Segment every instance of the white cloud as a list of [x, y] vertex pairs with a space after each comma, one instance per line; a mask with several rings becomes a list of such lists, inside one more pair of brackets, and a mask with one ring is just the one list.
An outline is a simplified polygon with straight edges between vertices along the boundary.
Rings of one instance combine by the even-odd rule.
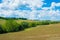
[[[60, 16], [60, 10], [56, 10], [56, 11], [52, 9], [56, 6], [60, 6], [60, 3], [58, 3], [52, 2], [50, 7], [42, 7], [43, 4], [47, 4], [43, 2], [45, 0], [3, 0], [3, 1], [0, 5], [0, 16], [7, 17], [24, 17], [30, 19], [37, 19], [44, 18], [46, 16], [50, 17], [51, 19], [55, 19], [57, 17], [55, 16]], [[25, 5], [28, 4], [28, 8], [29, 6], [32, 10], [33, 11], [23, 10], [14, 10], [20, 5]], [[42, 10], [36, 10], [36, 6], [38, 8], [42, 8]]]
[[27, 11], [25, 12], [26, 11], [18, 11], [20, 10], [15, 11], [15, 7], [16, 9], [19, 5], [28, 4], [31, 9], [34, 10], [35, 10], [35, 7], [40, 7], [44, 4], [43, 3], [42, 1], [44, 0], [3, 0], [3, 1], [0, 5], [0, 17], [1, 15], [4, 16], [8, 16], [16, 14], [14, 15], [20, 15], [20, 16], [24, 15], [25, 17], [25, 13], [27, 13]]
[[7, 10], [0, 10], [0, 16], [7, 17], [9, 17], [12, 13], [12, 11], [10, 10], [5, 11]]
[[57, 7], [60, 6], [60, 3], [58, 3], [52, 2], [51, 5], [50, 9], [51, 7], [51, 9], [55, 7], [56, 5]]
[[30, 5], [28, 6], [32, 8], [36, 7], [40, 7], [44, 4], [43, 3], [42, 1], [44, 0], [2, 0], [4, 1], [0, 4], [0, 8], [5, 7], [5, 8], [14, 9], [18, 6], [21, 5], [26, 4]]
[[14, 9], [19, 5], [19, 0], [3, 0], [3, 1], [0, 5], [0, 9], [3, 8]]
[[50, 10], [50, 7], [43, 7], [42, 9], [46, 11], [46, 10]]
[[0, 16], [5, 17], [15, 17], [20, 18], [18, 17], [24, 18], [22, 17], [27, 18], [28, 18], [30, 13], [30, 11], [26, 11], [16, 10], [11, 11], [13, 10], [0, 10]]

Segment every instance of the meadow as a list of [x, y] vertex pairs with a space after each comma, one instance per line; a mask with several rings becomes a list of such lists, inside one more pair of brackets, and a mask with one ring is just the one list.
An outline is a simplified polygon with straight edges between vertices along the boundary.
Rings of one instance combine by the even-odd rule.
[[24, 18], [18, 18], [20, 19], [11, 18], [13, 19], [9, 18], [5, 19], [7, 18], [0, 18], [0, 40], [60, 40], [60, 21], [56, 21], [46, 20], [39, 20], [41, 21], [35, 20], [28, 20]]
[[46, 25], [53, 24], [60, 23], [60, 21], [55, 21], [45, 20], [41, 21], [35, 20], [28, 20], [24, 18], [17, 19], [15, 18], [0, 18], [0, 34], [12, 32], [22, 31], [28, 28], [35, 27], [39, 25]]
[[13, 32], [14, 33], [10, 32], [12, 33], [0, 34], [0, 40], [60, 40], [60, 23], [56, 24], [52, 24], [48, 25], [41, 25], [34, 27], [23, 30], [25, 31]]

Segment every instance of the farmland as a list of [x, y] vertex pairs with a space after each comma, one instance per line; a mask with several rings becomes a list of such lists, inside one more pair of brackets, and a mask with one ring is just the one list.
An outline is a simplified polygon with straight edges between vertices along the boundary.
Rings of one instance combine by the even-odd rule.
[[40, 25], [36, 27], [29, 28], [23, 31], [16, 32], [3, 34], [0, 34], [0, 40], [60, 40], [60, 23], [56, 24], [52, 24], [48, 25]]
[[16, 18], [12, 19], [8, 19], [2, 18], [0, 20], [0, 40], [60, 40], [60, 21], [55, 21], [45, 20], [41, 21], [35, 20], [29, 20], [23, 19], [25, 20], [19, 19], [14, 19]]

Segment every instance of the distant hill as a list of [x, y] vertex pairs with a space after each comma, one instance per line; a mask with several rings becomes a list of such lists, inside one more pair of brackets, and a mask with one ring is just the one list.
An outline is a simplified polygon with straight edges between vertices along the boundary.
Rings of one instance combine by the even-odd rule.
[[16, 19], [17, 20], [18, 19], [23, 20], [27, 20], [27, 18], [12, 18], [0, 17], [0, 19], [7, 19], [5, 20], [12, 19]]

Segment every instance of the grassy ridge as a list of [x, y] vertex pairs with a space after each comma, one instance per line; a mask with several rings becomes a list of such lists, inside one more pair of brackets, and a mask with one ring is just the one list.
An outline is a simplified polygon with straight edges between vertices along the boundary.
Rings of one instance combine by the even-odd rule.
[[23, 20], [11, 19], [6, 20], [8, 19], [0, 19], [0, 34], [4, 33], [13, 32], [24, 30], [24, 29], [32, 27], [36, 27], [38, 25], [47, 25], [56, 23], [60, 23], [57, 21], [52, 21], [48, 20], [44, 21], [39, 21], [27, 20]]

